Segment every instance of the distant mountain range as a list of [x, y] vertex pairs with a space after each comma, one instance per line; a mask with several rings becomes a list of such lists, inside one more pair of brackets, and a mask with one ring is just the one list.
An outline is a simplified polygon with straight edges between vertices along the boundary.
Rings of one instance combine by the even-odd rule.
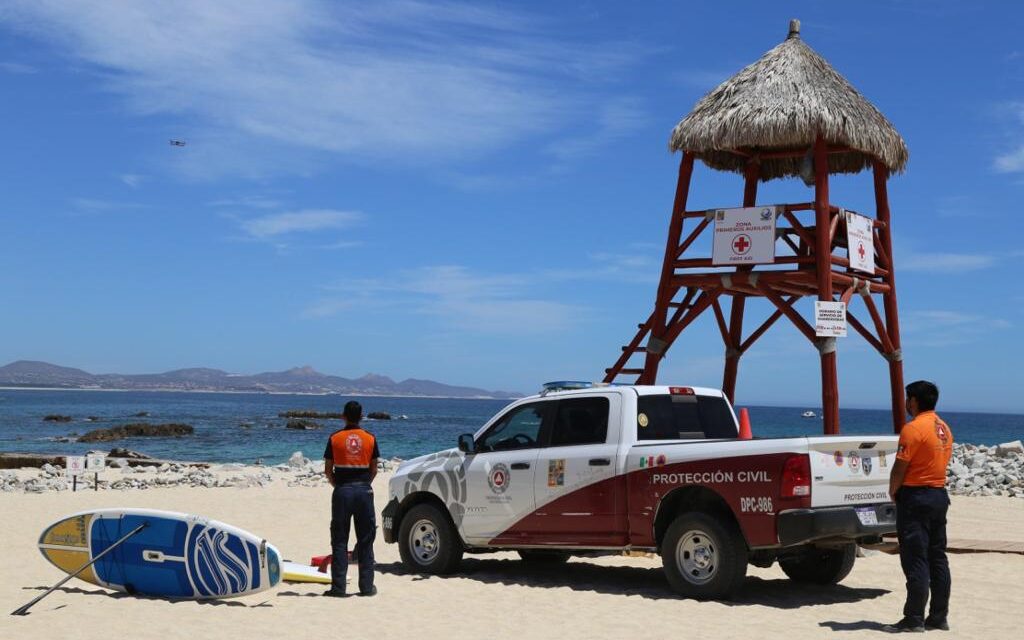
[[94, 374], [78, 369], [59, 366], [43, 362], [22, 360], [0, 367], [0, 386], [32, 388], [102, 389], [245, 392], [303, 393], [393, 396], [431, 396], [465, 398], [516, 398], [525, 394], [449, 385], [429, 380], [409, 379], [397, 382], [386, 376], [371, 374], [355, 379], [350, 379], [321, 373], [308, 366], [292, 368], [286, 371], [261, 373], [252, 375], [236, 374], [210, 368], [189, 368], [154, 374]]

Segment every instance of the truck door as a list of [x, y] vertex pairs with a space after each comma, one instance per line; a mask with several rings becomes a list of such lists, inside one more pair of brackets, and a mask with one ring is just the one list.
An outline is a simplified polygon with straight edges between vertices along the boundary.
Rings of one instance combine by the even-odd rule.
[[486, 545], [513, 526], [516, 521], [532, 512], [535, 507], [533, 486], [538, 453], [544, 427], [554, 403], [540, 401], [512, 408], [475, 441], [475, 453], [466, 456], [467, 492], [466, 512], [462, 520], [461, 532], [467, 543]]
[[534, 483], [537, 508], [533, 516], [516, 527], [535, 544], [577, 546], [620, 546], [626, 543], [627, 528], [625, 514], [617, 512], [617, 499], [623, 497], [623, 489], [618, 481], [617, 466], [621, 424], [621, 400], [618, 394], [566, 398], [558, 401], [547, 448], [540, 449]]

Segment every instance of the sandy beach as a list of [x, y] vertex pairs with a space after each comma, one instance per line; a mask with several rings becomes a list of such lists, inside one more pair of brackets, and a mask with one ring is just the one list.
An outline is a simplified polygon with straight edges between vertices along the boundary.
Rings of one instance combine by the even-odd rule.
[[[766, 569], [751, 568], [741, 594], [732, 602], [699, 602], [681, 599], [670, 592], [656, 557], [610, 557], [572, 560], [567, 566], [548, 569], [523, 564], [513, 553], [467, 556], [460, 575], [428, 578], [405, 573], [396, 547], [377, 539], [377, 598], [323, 599], [321, 585], [285, 584], [251, 597], [211, 602], [175, 602], [126, 596], [73, 580], [21, 617], [5, 615], [63, 577], [43, 559], [34, 545], [41, 530], [60, 516], [91, 508], [132, 506], [197, 513], [242, 527], [275, 543], [287, 559], [302, 561], [328, 552], [329, 492], [328, 486], [296, 486], [289, 471], [276, 471], [266, 486], [245, 488], [175, 488], [0, 494], [3, 517], [0, 539], [11, 552], [0, 589], [0, 605], [4, 612], [2, 638], [30, 638], [72, 631], [77, 639], [108, 637], [111, 632], [136, 638], [197, 637], [297, 638], [325, 633], [354, 638], [536, 637], [543, 638], [681, 637], [725, 638], [756, 632], [760, 638], [878, 637], [880, 624], [899, 619], [905, 590], [897, 556], [876, 552], [859, 559], [851, 575], [838, 587], [818, 588], [793, 585], [776, 566]], [[1017, 613], [1024, 605], [1024, 555], [982, 553], [952, 555], [953, 591], [949, 638], [1005, 637], [1015, 634]], [[1024, 541], [1024, 500], [1003, 497], [956, 497], [952, 503], [949, 537]], [[376, 479], [378, 512], [385, 504], [387, 472]], [[237, 466], [214, 471], [237, 474]]]

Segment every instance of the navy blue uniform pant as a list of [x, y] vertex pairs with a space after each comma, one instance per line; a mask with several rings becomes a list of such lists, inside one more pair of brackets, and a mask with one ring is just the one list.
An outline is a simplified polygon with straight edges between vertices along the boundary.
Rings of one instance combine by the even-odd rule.
[[376, 534], [376, 528], [373, 492], [371, 486], [366, 483], [348, 483], [335, 486], [332, 496], [331, 542], [332, 552], [332, 589], [344, 592], [346, 588], [346, 578], [348, 566], [348, 544], [351, 521], [354, 520], [356, 537], [355, 558], [358, 563], [359, 575], [359, 591], [364, 594], [373, 588], [375, 565], [373, 547]]
[[946, 526], [949, 498], [945, 489], [925, 487], [904, 487], [897, 493], [897, 526], [902, 569], [906, 577], [907, 598], [903, 614], [918, 624], [923, 624], [926, 605], [931, 594], [929, 618], [936, 620], [945, 620], [948, 614], [951, 580], [946, 551]]

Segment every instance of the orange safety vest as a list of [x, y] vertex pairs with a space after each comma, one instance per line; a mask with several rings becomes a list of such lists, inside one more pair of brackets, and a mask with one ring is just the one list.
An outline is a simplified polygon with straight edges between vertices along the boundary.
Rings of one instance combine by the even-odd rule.
[[370, 469], [372, 458], [375, 447], [375, 437], [361, 428], [348, 428], [335, 432], [330, 439], [333, 465], [334, 469]]

